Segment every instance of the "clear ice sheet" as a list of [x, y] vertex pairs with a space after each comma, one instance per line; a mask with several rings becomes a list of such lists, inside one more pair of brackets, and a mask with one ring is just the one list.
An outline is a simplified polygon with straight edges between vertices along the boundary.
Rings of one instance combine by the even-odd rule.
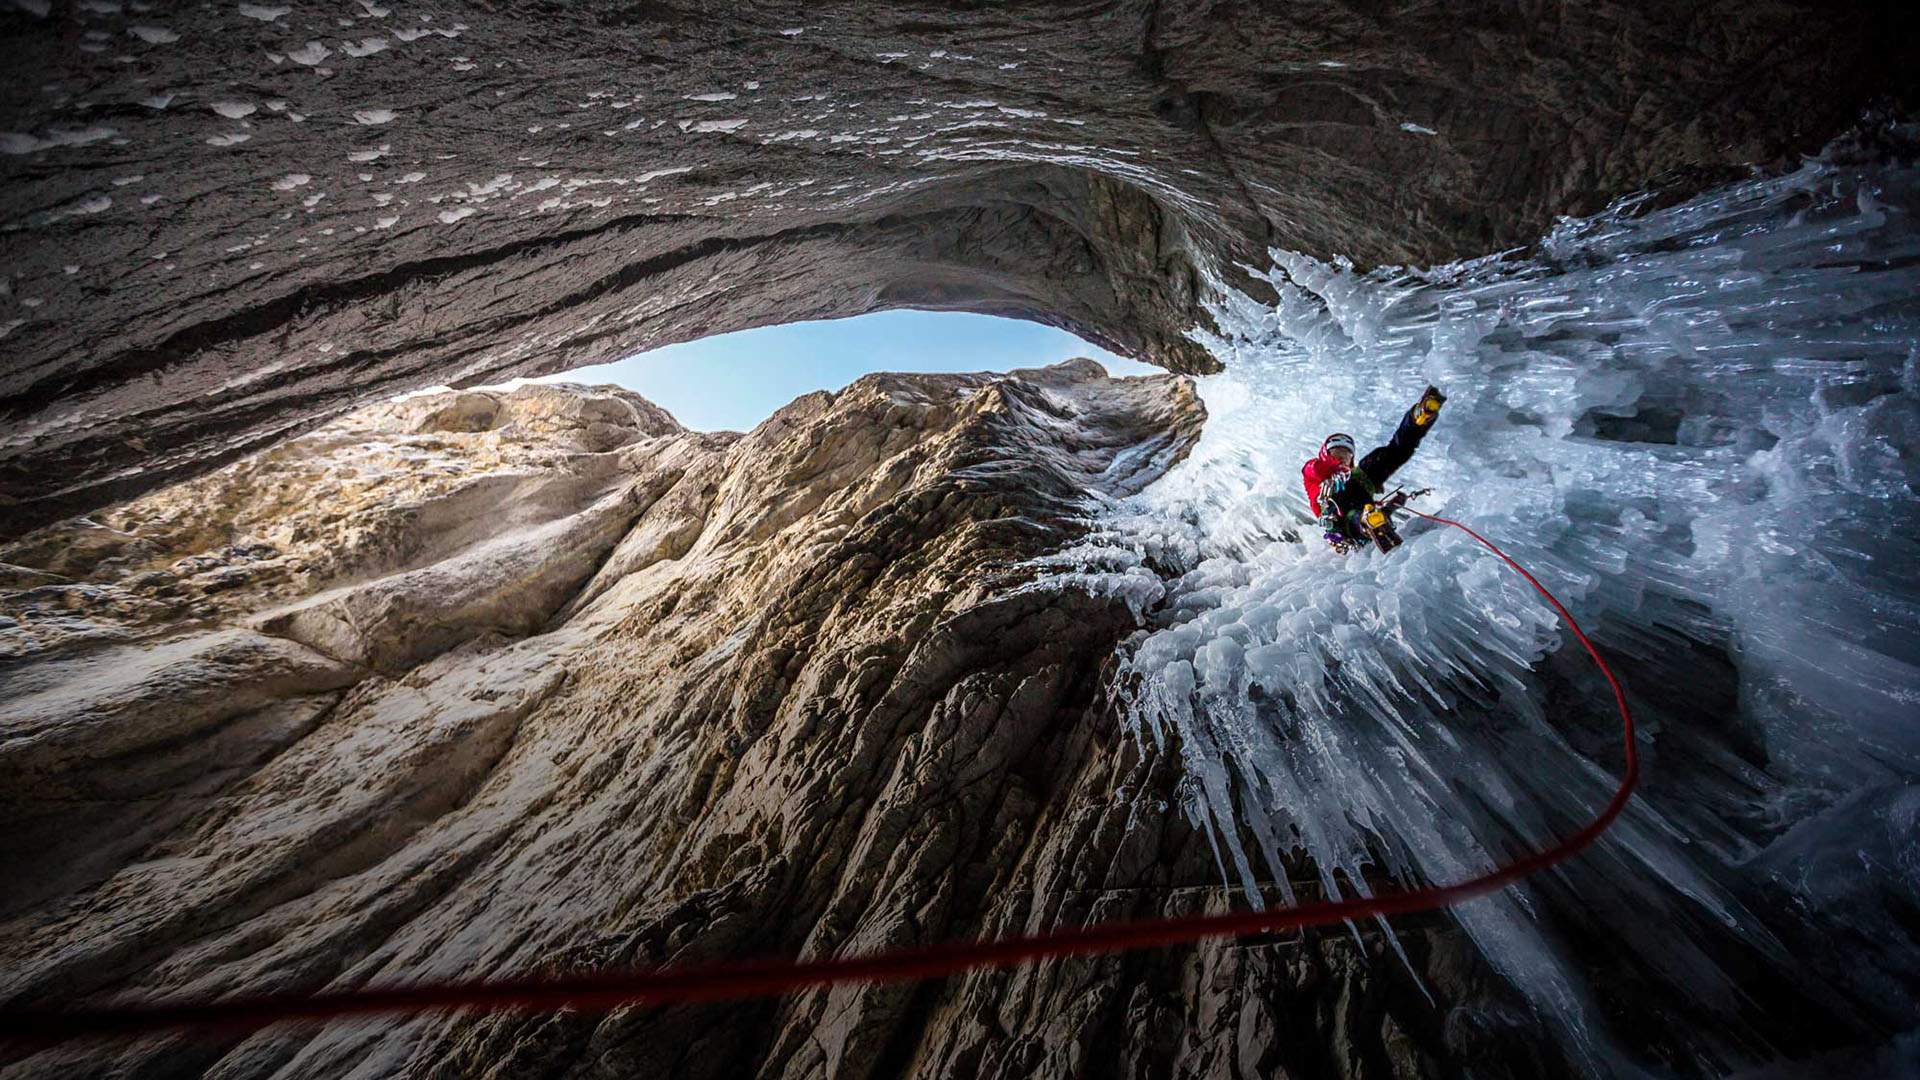
[[1091, 538], [1051, 562], [1084, 587], [1127, 597], [1146, 626], [1127, 644], [1119, 687], [1142, 739], [1177, 747], [1186, 765], [1186, 811], [1210, 833], [1224, 875], [1256, 905], [1268, 870], [1308, 858], [1333, 894], [1371, 867], [1402, 883], [1458, 881], [1573, 830], [1601, 806], [1617, 782], [1620, 731], [1603, 681], [1528, 585], [1457, 531], [1413, 520], [1398, 552], [1336, 555], [1309, 522], [1299, 467], [1335, 429], [1376, 445], [1428, 382], [1451, 395], [1435, 429], [1395, 482], [1436, 492], [1417, 506], [1471, 523], [1544, 579], [1622, 669], [1643, 728], [1644, 791], [1602, 845], [1566, 869], [1456, 910], [1472, 940], [1560, 1034], [1571, 1058], [1593, 1074], [1630, 1070], [1564, 940], [1570, 918], [1542, 918], [1542, 893], [1556, 888], [1592, 933], [1615, 936], [1641, 981], [1670, 988], [1723, 1028], [1685, 1039], [1697, 1069], [1718, 1072], [1768, 1059], [1769, 1034], [1742, 1026], [1747, 993], [1725, 963], [1724, 933], [1736, 936], [1776, 977], [1820, 981], [1881, 1032], [1916, 1014], [1920, 950], [1900, 914], [1920, 900], [1920, 543], [1920, 227], [1920, 170], [1902, 164], [1817, 161], [1649, 212], [1640, 198], [1559, 226], [1530, 251], [1431, 269], [1367, 273], [1278, 250], [1264, 272], [1279, 301], [1263, 304], [1218, 284], [1217, 333], [1195, 334], [1227, 367], [1198, 381], [1210, 417], [1192, 457], [1140, 495], [1100, 506]]

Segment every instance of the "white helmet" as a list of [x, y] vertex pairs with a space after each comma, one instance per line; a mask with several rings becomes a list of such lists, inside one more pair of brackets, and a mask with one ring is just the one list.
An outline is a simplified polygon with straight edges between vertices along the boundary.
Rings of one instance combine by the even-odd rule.
[[1321, 448], [1321, 454], [1326, 454], [1337, 448], [1344, 448], [1351, 453], [1355, 451], [1355, 444], [1352, 437], [1344, 433], [1336, 433], [1327, 437]]

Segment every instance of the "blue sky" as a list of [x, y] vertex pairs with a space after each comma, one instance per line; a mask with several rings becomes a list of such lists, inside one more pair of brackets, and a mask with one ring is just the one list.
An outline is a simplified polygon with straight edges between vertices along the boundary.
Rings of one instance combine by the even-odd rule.
[[796, 323], [718, 335], [642, 353], [608, 364], [575, 369], [541, 381], [612, 383], [632, 389], [670, 411], [683, 425], [698, 430], [747, 430], [797, 396], [818, 389], [836, 390], [873, 371], [966, 372], [1040, 366], [1078, 356], [1092, 356], [1115, 375], [1160, 374], [1162, 370], [1114, 355], [1063, 330], [1020, 320], [951, 312], [891, 311], [844, 319]]

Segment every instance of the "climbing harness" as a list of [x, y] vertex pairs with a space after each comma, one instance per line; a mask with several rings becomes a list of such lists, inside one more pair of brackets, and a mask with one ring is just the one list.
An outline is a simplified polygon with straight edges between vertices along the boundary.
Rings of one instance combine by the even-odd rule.
[[39, 1047], [81, 1037], [131, 1036], [182, 1027], [240, 1035], [274, 1023], [459, 1008], [485, 1011], [579, 1009], [731, 1000], [841, 984], [938, 978], [975, 968], [1167, 945], [1438, 909], [1496, 891], [1564, 861], [1593, 844], [1624, 810], [1638, 779], [1634, 722], [1621, 684], [1565, 606], [1526, 569], [1489, 540], [1460, 522], [1414, 510], [1401, 499], [1393, 509], [1461, 530], [1516, 571], [1552, 606], [1607, 679], [1623, 726], [1624, 769], [1616, 791], [1592, 821], [1558, 843], [1461, 882], [1279, 909], [1110, 923], [997, 940], [944, 943], [870, 955], [804, 960], [778, 959], [688, 967], [253, 995], [64, 1008], [38, 1007], [0, 1010], [0, 1038]]

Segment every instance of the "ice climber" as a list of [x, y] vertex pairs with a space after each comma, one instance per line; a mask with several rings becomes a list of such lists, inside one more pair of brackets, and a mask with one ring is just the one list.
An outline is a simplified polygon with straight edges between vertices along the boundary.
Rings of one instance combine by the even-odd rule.
[[1353, 551], [1368, 541], [1358, 519], [1367, 506], [1381, 496], [1385, 482], [1408, 461], [1425, 436], [1446, 398], [1436, 387], [1428, 386], [1419, 401], [1405, 414], [1389, 441], [1354, 464], [1355, 446], [1352, 436], [1342, 433], [1331, 434], [1322, 444], [1318, 455], [1305, 463], [1302, 476], [1310, 505], [1324, 531], [1325, 539], [1339, 552]]

